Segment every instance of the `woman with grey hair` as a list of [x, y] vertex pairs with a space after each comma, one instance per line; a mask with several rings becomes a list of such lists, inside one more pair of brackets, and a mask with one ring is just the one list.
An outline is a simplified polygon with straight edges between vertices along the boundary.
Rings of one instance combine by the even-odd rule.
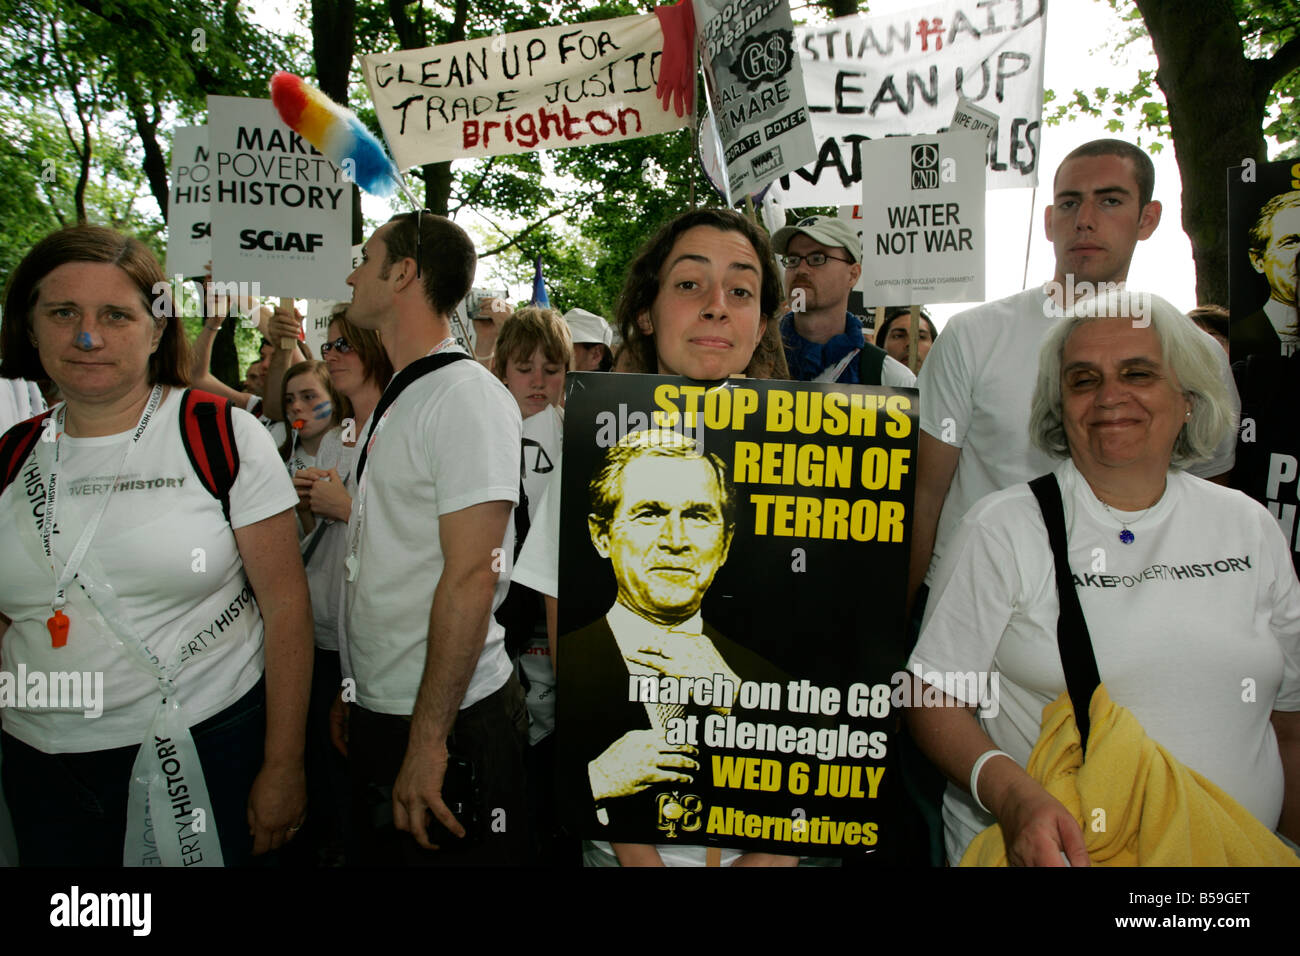
[[[1147, 734], [1184, 765], [1213, 782], [1269, 829], [1300, 839], [1300, 592], [1284, 539], [1273, 516], [1246, 496], [1186, 474], [1180, 468], [1208, 455], [1234, 422], [1210, 340], [1166, 301], [1126, 292], [1081, 304], [1051, 332], [1043, 345], [1031, 419], [1031, 438], [1038, 447], [1064, 461], [1054, 470], [1063, 506], [1069, 568], [1102, 679], [1112, 700], [1131, 711]], [[1044, 709], [1067, 689], [1056, 637], [1060, 612], [1052, 552], [1042, 512], [1028, 484], [984, 497], [966, 516], [941, 566], [910, 667], [947, 706], [914, 707], [908, 714], [917, 742], [951, 781], [944, 799], [945, 847], [954, 866], [978, 832], [998, 822], [1012, 865], [1088, 865], [1087, 839], [1077, 818], [1023, 769], [1040, 734]], [[971, 682], [954, 679], [974, 670], [997, 692], [981, 702], [969, 698]], [[1112, 827], [1125, 808], [1110, 807]]]

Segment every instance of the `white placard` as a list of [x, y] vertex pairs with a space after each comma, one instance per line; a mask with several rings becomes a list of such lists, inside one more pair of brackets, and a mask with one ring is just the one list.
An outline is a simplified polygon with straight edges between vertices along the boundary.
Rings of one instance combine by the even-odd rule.
[[855, 204], [860, 196], [865, 142], [888, 136], [934, 132], [949, 125], [961, 95], [998, 115], [998, 140], [988, 146], [989, 189], [1036, 185], [1043, 97], [1042, 76], [1047, 0], [945, 0], [890, 14], [846, 17], [795, 31], [818, 154], [815, 161], [781, 180], [791, 206]]
[[210, 205], [213, 177], [213, 165], [210, 161], [207, 127], [178, 127], [173, 134], [171, 161], [171, 187], [168, 201], [166, 267], [168, 276], [202, 277], [211, 258], [210, 225]]
[[270, 296], [351, 299], [345, 279], [350, 272], [351, 228], [351, 185], [327, 159], [281, 122], [269, 99], [209, 96], [210, 161], [213, 166], [212, 205], [212, 256], [214, 280], [259, 282], [261, 294]]
[[693, 0], [707, 96], [721, 142], [726, 163], [724, 187], [729, 205], [747, 194], [753, 195], [785, 173], [817, 158], [798, 57], [793, 50], [793, 27], [788, 0]]
[[861, 203], [863, 246], [863, 288], [866, 301], [880, 306], [984, 301], [985, 245], [985, 142], [967, 132], [938, 135], [889, 138], [863, 144], [863, 164], [867, 183]]
[[647, 14], [580, 24], [569, 24], [411, 50], [361, 56], [363, 74], [392, 155], [400, 168], [460, 158], [522, 153], [538, 149], [595, 144], [670, 131], [685, 126], [688, 119], [663, 108], [654, 91], [664, 37], [655, 14]]

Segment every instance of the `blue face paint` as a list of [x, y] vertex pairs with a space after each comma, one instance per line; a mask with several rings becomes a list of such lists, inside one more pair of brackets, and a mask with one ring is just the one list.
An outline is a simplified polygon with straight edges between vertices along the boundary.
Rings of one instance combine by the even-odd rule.
[[83, 350], [90, 350], [95, 346], [89, 333], [83, 330], [79, 332], [76, 338], [75, 343], [77, 347]]
[[324, 401], [313, 408], [313, 413], [315, 420], [322, 420], [330, 418], [333, 412], [332, 402], [328, 401]]

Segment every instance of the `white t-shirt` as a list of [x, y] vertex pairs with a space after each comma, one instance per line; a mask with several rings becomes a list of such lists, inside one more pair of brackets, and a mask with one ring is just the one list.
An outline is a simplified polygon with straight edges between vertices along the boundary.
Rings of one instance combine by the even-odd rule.
[[[1284, 778], [1269, 712], [1300, 710], [1300, 590], [1283, 537], [1270, 513], [1243, 494], [1172, 470], [1162, 499], [1145, 513], [1122, 514], [1136, 538], [1129, 546], [1119, 542], [1120, 521], [1103, 508], [1071, 461], [1054, 469], [1062, 488], [1071, 567], [1101, 676], [1113, 701], [1131, 710], [1146, 732], [1183, 763], [1219, 785], [1270, 829], [1278, 825]], [[1051, 551], [1040, 509], [1028, 486], [1021, 484], [982, 499], [958, 526], [927, 606], [921, 637], [908, 665], [938, 687], [943, 674], [990, 671], [998, 676], [997, 713], [980, 718], [983, 730], [1023, 767], [1040, 732], [1042, 710], [1066, 689], [1057, 641], [1058, 603]], [[965, 791], [950, 784], [944, 802], [947, 852], [955, 864], [975, 834], [995, 821], [977, 809]], [[975, 705], [972, 696], [948, 678], [944, 691]]]
[[908, 387], [913, 388], [917, 387], [917, 378], [908, 367], [890, 356], [886, 356], [883, 361], [881, 373], [881, 386]]
[[[292, 448], [290, 456], [284, 464], [290, 476], [302, 469], [312, 467], [324, 467], [317, 464], [317, 456], [309, 453], [299, 444]], [[282, 446], [287, 434], [287, 425], [283, 422], [275, 422], [266, 427], [278, 449]], [[318, 453], [320, 449], [318, 445]]]
[[530, 530], [512, 572], [511, 579], [544, 595], [558, 599], [558, 565], [561, 516], [562, 456], [557, 452], [551, 481], [547, 484], [534, 513], [530, 495]]
[[[233, 704], [257, 682], [263, 670], [263, 624], [243, 570], [232, 529], [245, 527], [293, 507], [297, 499], [269, 436], [253, 417], [236, 407], [231, 414], [241, 465], [230, 495], [231, 516], [228, 524], [218, 501], [201, 484], [183, 446], [179, 424], [179, 389], [171, 389], [131, 455], [82, 565], [84, 574], [110, 583], [140, 637], [163, 663], [187, 658], [178, 678], [179, 695], [191, 726]], [[43, 752], [84, 752], [139, 745], [148, 728], [159, 699], [158, 683], [109, 640], [111, 632], [75, 582], [67, 590], [70, 630], [66, 646], [53, 649], [46, 625], [55, 584], [33, 515], [43, 514], [46, 476], [53, 458], [53, 443], [40, 442], [0, 501], [0, 610], [13, 621], [3, 640], [3, 664], [8, 672], [86, 672], [103, 672], [103, 716], [86, 720], [81, 710], [0, 709], [4, 730]], [[52, 545], [60, 572], [111, 481], [134, 428], [118, 435], [90, 438], [61, 437], [56, 522]]]
[[[340, 599], [344, 582], [344, 566], [347, 550], [347, 523], [317, 516], [314, 530], [302, 536], [300, 544], [304, 552], [319, 530], [320, 537], [306, 566], [315, 630], [315, 644], [320, 649], [334, 651], [339, 649], [338, 626]], [[336, 426], [322, 436], [317, 455], [312, 458], [313, 464], [304, 466], [326, 470], [335, 469], [343, 480], [345, 489], [355, 498], [355, 482], [351, 479], [358, 448], [343, 446], [340, 429]]]
[[[927, 582], [933, 584], [936, 568], [959, 521], [974, 504], [988, 494], [1034, 478], [1051, 470], [1057, 462], [1030, 444], [1029, 419], [1042, 342], [1056, 321], [1044, 309], [1049, 297], [1040, 286], [956, 315], [949, 320], [929, 352], [919, 377], [921, 428], [932, 437], [962, 450], [939, 519]], [[1194, 474], [1210, 478], [1229, 470], [1235, 459], [1235, 432], [1229, 431], [1212, 459], [1188, 468]], [[1234, 406], [1234, 420], [1241, 406], [1224, 350], [1214, 342], [1214, 351]]]
[[[486, 501], [518, 501], [522, 424], [517, 404], [505, 386], [475, 361], [458, 361], [417, 379], [403, 392], [376, 427], [363, 476], [364, 485], [354, 497], [348, 533], [358, 559], [358, 577], [347, 585], [347, 637], [351, 669], [357, 680], [357, 703], [374, 712], [405, 715], [413, 712], [426, 657], [430, 611], [444, 562], [439, 536], [439, 517]], [[499, 689], [511, 674], [501, 626], [491, 617], [482, 651], [461, 704], [462, 710]], [[502, 542], [482, 542], [486, 561], [495, 546], [507, 557], [513, 553], [513, 521], [508, 521]], [[495, 612], [508, 590], [508, 576], [500, 574], [491, 608]]]

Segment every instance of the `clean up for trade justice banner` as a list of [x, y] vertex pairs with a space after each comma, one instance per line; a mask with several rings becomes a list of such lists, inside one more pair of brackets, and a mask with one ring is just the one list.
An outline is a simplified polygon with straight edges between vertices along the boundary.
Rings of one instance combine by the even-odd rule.
[[892, 732], [903, 695], [903, 611], [915, 469], [917, 392], [906, 389], [735, 379], [711, 387], [673, 376], [583, 373], [570, 375], [563, 450], [559, 596], [557, 738], [562, 810], [570, 830], [587, 838], [636, 843], [722, 846], [806, 856], [871, 855], [883, 861], [899, 849], [896, 823], [901, 793]]
[[826, 24], [796, 29], [795, 34], [818, 154], [816, 160], [780, 180], [789, 206], [857, 204], [862, 188], [862, 143], [887, 136], [935, 133], [951, 124], [960, 96], [999, 115], [997, 140], [987, 145], [988, 189], [1036, 185], [1043, 99], [1043, 61], [1047, 0], [945, 0], [892, 13], [838, 18]]
[[364, 77], [389, 147], [399, 168], [461, 158], [521, 153], [537, 149], [594, 144], [671, 131], [685, 126], [688, 119], [662, 107], [655, 91], [664, 38], [656, 15], [648, 14], [594, 22], [563, 25], [470, 40], [422, 49], [361, 56]]

